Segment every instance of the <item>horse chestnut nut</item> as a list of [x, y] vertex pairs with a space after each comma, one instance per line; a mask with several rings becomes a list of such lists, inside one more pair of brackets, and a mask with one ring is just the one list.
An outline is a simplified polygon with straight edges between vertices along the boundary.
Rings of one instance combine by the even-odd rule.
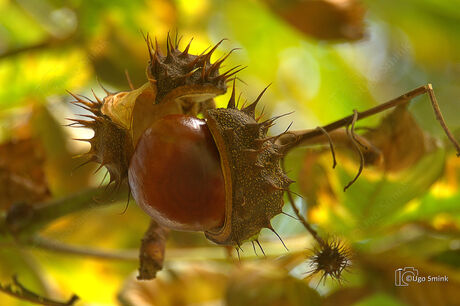
[[221, 227], [225, 217], [225, 191], [224, 180], [218, 151], [205, 120], [180, 114], [176, 115], [168, 115], [154, 122], [142, 135], [131, 158], [128, 175], [133, 197], [143, 210], [160, 224], [171, 229], [190, 231], [204, 231]]
[[[91, 128], [95, 135], [90, 139], [81, 139], [91, 144], [87, 162], [94, 161], [107, 168], [110, 175], [110, 182], [119, 188], [127, 176], [133, 197], [142, 209], [159, 224], [170, 229], [190, 231], [202, 231], [209, 240], [221, 245], [241, 245], [244, 241], [256, 239], [262, 227], [273, 230], [270, 219], [282, 212], [284, 192], [292, 182], [280, 167], [280, 161], [286, 153], [285, 145], [277, 141], [282, 134], [275, 136], [266, 136], [277, 117], [261, 121], [255, 115], [255, 109], [265, 90], [250, 104], [240, 107], [235, 99], [235, 81], [230, 99], [226, 108], [216, 108], [212, 99], [226, 91], [226, 83], [230, 77], [239, 71], [235, 67], [221, 74], [218, 69], [230, 53], [212, 64], [209, 59], [220, 42], [207, 53], [196, 56], [188, 53], [189, 45], [182, 52], [167, 38], [167, 55], [163, 56], [158, 47], [154, 47], [150, 39], [146, 37], [149, 50], [150, 60], [147, 72], [148, 82], [139, 88], [128, 92], [114, 94], [106, 91], [107, 97], [93, 101], [74, 95], [74, 103], [93, 114], [82, 116], [86, 119], [71, 119], [71, 126]], [[197, 113], [201, 113], [206, 120], [196, 118]]]

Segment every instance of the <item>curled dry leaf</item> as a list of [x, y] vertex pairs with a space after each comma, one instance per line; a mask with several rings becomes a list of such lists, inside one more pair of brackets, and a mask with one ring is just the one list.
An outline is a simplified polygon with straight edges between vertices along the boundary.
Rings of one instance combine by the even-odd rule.
[[265, 0], [271, 9], [288, 23], [300, 31], [321, 40], [358, 40], [364, 37], [364, 19], [365, 9], [358, 0], [296, 0], [292, 1], [272, 0]]
[[101, 109], [102, 113], [110, 118], [114, 122], [130, 132], [131, 139], [133, 139], [134, 148], [141, 135], [151, 123], [164, 116], [170, 114], [177, 114], [182, 113], [180, 106], [176, 101], [167, 101], [164, 103], [155, 104], [156, 92], [156, 86], [146, 83], [137, 89], [131, 91], [112, 94], [108, 94], [104, 99]]
[[437, 141], [422, 130], [408, 110], [406, 106], [398, 106], [382, 120], [380, 124], [374, 129], [364, 134], [364, 137], [381, 150], [383, 157], [383, 162], [381, 166], [383, 170], [395, 172], [404, 170], [414, 165], [426, 154], [434, 151], [437, 147]]
[[146, 89], [137, 97], [136, 102], [132, 111], [132, 121], [131, 130], [134, 147], [144, 132], [152, 123], [161, 118], [167, 115], [172, 114], [178, 114], [182, 113], [181, 109], [179, 104], [174, 101], [168, 102], [167, 103], [153, 104], [152, 102], [155, 96], [155, 90], [151, 87]]
[[[317, 150], [308, 150], [304, 157], [298, 179], [300, 191], [305, 197], [310, 205], [315, 205], [320, 195], [329, 196], [334, 202], [337, 198], [332, 185], [329, 171], [331, 163], [329, 155], [332, 153], [332, 168], [335, 168], [336, 158], [336, 149], [339, 154], [339, 159], [343, 158], [342, 153], [345, 149], [351, 153], [354, 160], [356, 154], [353, 143], [351, 138], [343, 128], [329, 133], [327, 138], [325, 134], [314, 138], [304, 143], [306, 145], [325, 145], [330, 144], [329, 148], [324, 148]], [[354, 134], [354, 139], [361, 144], [359, 148], [363, 154], [365, 165], [370, 164], [379, 163], [382, 158], [382, 154], [379, 149], [362, 136]]]
[[[435, 139], [422, 130], [408, 110], [406, 106], [399, 106], [382, 119], [379, 125], [365, 133], [361, 136], [357, 135], [359, 142], [363, 144], [361, 148], [363, 152], [366, 166], [372, 165], [384, 171], [399, 172], [414, 166], [421, 158], [435, 150], [438, 146], [436, 139]], [[336, 198], [328, 175], [328, 161], [323, 158], [325, 154], [329, 154], [329, 150], [322, 150], [313, 152], [309, 151], [304, 158], [298, 180], [301, 193], [307, 198], [310, 204], [314, 205], [321, 194]], [[352, 149], [347, 137], [344, 136], [340, 129], [330, 134], [333, 142], [336, 145], [339, 152], [344, 148], [348, 149]], [[321, 139], [313, 140], [316, 143], [321, 143]], [[315, 177], [315, 180], [311, 180], [310, 177]]]
[[131, 129], [133, 118], [133, 109], [136, 101], [139, 96], [146, 90], [153, 91], [147, 82], [139, 88], [128, 92], [125, 91], [112, 94], [109, 93], [104, 99], [104, 102], [101, 107], [101, 113], [111, 118], [112, 121], [117, 124], [126, 129]]
[[45, 200], [50, 196], [50, 193], [44, 171], [45, 155], [44, 151], [39, 142], [30, 138], [7, 142], [0, 145], [0, 193], [3, 197], [0, 197], [0, 209], [4, 211], [16, 203], [24, 203], [31, 204]]

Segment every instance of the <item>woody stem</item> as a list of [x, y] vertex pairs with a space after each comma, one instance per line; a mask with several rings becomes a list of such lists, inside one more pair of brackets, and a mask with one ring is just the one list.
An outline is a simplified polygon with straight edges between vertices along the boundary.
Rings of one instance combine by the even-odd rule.
[[289, 191], [286, 192], [292, 208], [293, 208], [295, 214], [299, 220], [302, 224], [312, 236], [321, 246], [325, 246], [326, 244], [325, 242], [313, 228], [306, 220], [302, 215], [299, 210], [296, 206], [294, 202], [293, 197], [291, 191], [287, 190]]
[[[447, 136], [456, 149], [457, 153], [457, 156], [460, 156], [460, 145], [456, 140], [448, 128], [442, 115], [431, 84], [428, 84], [417, 88], [399, 97], [362, 112], [357, 112], [357, 116], [356, 120], [360, 120], [397, 106], [405, 104], [414, 98], [422, 94], [428, 93], [436, 117]], [[292, 132], [287, 133], [278, 139], [278, 143], [285, 146], [285, 152], [287, 152], [310, 139], [316, 137], [320, 136], [325, 132], [323, 131], [329, 132], [348, 125], [353, 121], [355, 114], [353, 114], [324, 126], [320, 129]]]
[[[312, 236], [321, 246], [325, 246], [326, 244], [325, 242], [313, 228], [303, 216], [295, 204], [292, 194], [292, 193], [288, 188], [286, 191], [290, 203], [292, 208], [293, 208], [295, 214], [299, 220], [306, 229]], [[284, 157], [281, 161], [281, 165], [284, 172], [285, 170], [285, 161]]]

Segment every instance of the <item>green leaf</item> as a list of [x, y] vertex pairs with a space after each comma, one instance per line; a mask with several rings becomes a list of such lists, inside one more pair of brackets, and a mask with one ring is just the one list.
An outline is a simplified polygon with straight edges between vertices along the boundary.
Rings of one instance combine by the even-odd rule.
[[[364, 175], [358, 179], [356, 183], [349, 188], [346, 192], [339, 193], [340, 201], [345, 207], [349, 214], [353, 219], [353, 228], [365, 236], [375, 232], [381, 231], [395, 223], [395, 216], [403, 209], [405, 204], [415, 198], [424, 195], [429, 188], [442, 174], [445, 162], [445, 152], [442, 148], [424, 157], [414, 166], [394, 176], [384, 175], [377, 179]], [[347, 171], [342, 167], [337, 168], [340, 186], [345, 186], [353, 177], [354, 173]]]
[[8, 61], [4, 61], [0, 62], [0, 83], [5, 84], [0, 92], [0, 101], [1, 113], [11, 108], [26, 106], [36, 102], [45, 103], [47, 98], [52, 95], [64, 95], [66, 89], [77, 88], [85, 84], [89, 77], [90, 68], [84, 54], [78, 48], [64, 53], [53, 51], [48, 51], [38, 54], [18, 56]]
[[437, 214], [442, 213], [448, 214], [451, 216], [460, 216], [460, 192], [456, 192], [455, 194], [447, 197], [441, 197], [436, 195], [432, 193], [429, 193], [419, 200], [418, 202], [409, 204], [404, 211], [403, 211], [397, 216], [396, 216], [394, 221], [399, 223], [415, 221], [425, 221], [429, 220], [437, 215]]
[[405, 304], [393, 297], [387, 294], [383, 293], [378, 293], [366, 298], [355, 304], [353, 305], [356, 306], [403, 306], [407, 304]]

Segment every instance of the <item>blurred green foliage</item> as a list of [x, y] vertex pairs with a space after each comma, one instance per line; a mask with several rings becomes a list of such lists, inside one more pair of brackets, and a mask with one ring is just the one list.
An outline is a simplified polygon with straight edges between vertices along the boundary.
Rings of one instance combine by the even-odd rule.
[[[250, 66], [239, 74], [238, 86], [244, 98], [252, 101], [268, 83], [274, 83], [263, 99], [267, 116], [296, 111], [293, 115], [280, 119], [271, 133], [282, 132], [292, 120], [292, 129], [313, 128], [398, 96], [420, 85], [432, 83], [448, 125], [460, 137], [460, 102], [460, 0], [439, 0], [361, 1], [366, 10], [364, 38], [357, 41], [320, 41], [293, 28], [262, 0], [153, 0], [119, 1], [0, 0], [0, 138], [2, 142], [29, 137], [41, 140], [47, 157], [45, 171], [52, 195], [55, 199], [100, 184], [104, 173], [93, 176], [91, 166], [72, 171], [79, 162], [71, 157], [88, 149], [70, 139], [88, 137], [88, 132], [64, 128], [65, 118], [80, 111], [68, 103], [71, 99], [65, 90], [89, 96], [92, 87], [98, 95], [103, 96], [97, 80], [113, 91], [128, 90], [125, 69], [136, 87], [144, 83], [148, 52], [141, 33], [151, 33], [163, 47], [168, 30], [183, 35], [182, 47], [193, 37], [191, 52], [200, 53], [207, 47], [225, 37], [229, 39], [216, 53], [216, 58], [235, 47], [242, 48], [229, 58], [228, 66], [240, 64]], [[82, 305], [118, 304], [117, 293], [129, 301], [130, 287], [148, 305], [150, 289], [161, 295], [161, 288], [181, 288], [176, 281], [182, 277], [184, 283], [197, 281], [188, 266], [213, 264], [209, 272], [199, 274], [201, 291], [192, 288], [194, 304], [210, 299], [217, 304], [226, 299], [232, 305], [253, 304], [254, 294], [266, 297], [266, 305], [301, 305], [300, 301], [311, 299], [313, 305], [334, 305], [338, 300], [343, 305], [412, 305], [421, 299], [441, 305], [452, 296], [459, 301], [460, 195], [458, 188], [460, 165], [435, 118], [427, 97], [419, 97], [409, 106], [420, 126], [447, 144], [423, 158], [414, 166], [394, 176], [370, 168], [345, 194], [340, 190], [355, 175], [357, 164], [354, 158], [341, 153], [338, 169], [327, 173], [337, 197], [333, 199], [327, 195], [318, 198], [318, 205], [311, 207], [307, 200], [297, 199], [313, 222], [324, 235], [342, 235], [356, 250], [355, 274], [347, 274], [345, 288], [328, 281], [313, 291], [320, 278], [305, 278], [307, 251], [313, 245], [301, 226], [287, 216], [276, 216], [274, 225], [293, 253], [286, 255], [273, 235], [263, 231], [261, 239], [268, 255], [266, 271], [241, 270], [226, 259], [224, 250], [206, 241], [202, 234], [172, 232], [166, 252], [166, 271], [160, 273], [159, 288], [139, 289], [131, 275], [137, 266], [136, 258], [130, 261], [107, 261], [60, 254], [33, 248], [23, 248], [10, 241], [0, 241], [0, 282], [6, 282], [16, 273], [27, 287], [48, 296], [63, 300], [75, 292], [82, 298]], [[113, 206], [85, 211], [58, 220], [43, 232], [46, 237], [77, 245], [114, 250], [136, 249], [149, 220], [134, 204], [121, 216], [125, 202]], [[430, 284], [405, 292], [394, 286], [394, 268], [419, 265], [420, 273], [449, 274], [449, 284]], [[295, 179], [302, 175], [300, 166], [309, 150], [299, 149], [291, 154], [288, 161], [289, 175]], [[26, 304], [0, 293], [0, 305], [24, 305]], [[243, 261], [253, 261], [251, 246], [244, 245]], [[379, 120], [378, 116], [361, 122], [361, 126], [375, 126]], [[229, 94], [217, 98], [218, 106], [224, 106]], [[261, 276], [252, 280], [244, 279], [244, 274]], [[329, 155], [319, 161], [329, 165]], [[282, 260], [273, 260], [277, 255], [285, 255]]]

